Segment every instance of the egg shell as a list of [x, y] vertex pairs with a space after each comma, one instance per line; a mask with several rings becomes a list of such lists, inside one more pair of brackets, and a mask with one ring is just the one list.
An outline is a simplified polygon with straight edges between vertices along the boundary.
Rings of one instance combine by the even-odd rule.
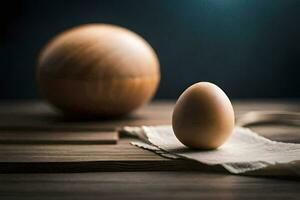
[[232, 132], [234, 127], [234, 111], [231, 102], [225, 93], [217, 86], [208, 82], [200, 82], [191, 86], [184, 91], [177, 101], [173, 111], [172, 122], [173, 131], [180, 142], [187, 146], [187, 147], [199, 149], [213, 149], [217, 148], [221, 145], [228, 139]]
[[117, 26], [106, 24], [89, 24], [73, 28], [62, 33], [51, 40], [42, 50], [39, 57], [37, 71], [37, 81], [41, 95], [52, 104], [67, 114], [96, 115], [107, 117], [124, 115], [129, 113], [146, 103], [153, 97], [158, 86], [160, 79], [159, 61], [154, 51], [148, 43], [142, 38], [130, 30]]

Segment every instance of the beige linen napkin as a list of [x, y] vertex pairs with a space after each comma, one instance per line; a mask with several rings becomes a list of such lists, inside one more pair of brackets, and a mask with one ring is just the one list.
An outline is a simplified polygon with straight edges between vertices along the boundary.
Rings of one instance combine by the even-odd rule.
[[133, 145], [154, 151], [163, 156], [175, 159], [181, 157], [198, 161], [208, 165], [220, 165], [230, 172], [236, 174], [241, 174], [246, 173], [264, 175], [272, 175], [276, 176], [281, 175], [285, 175], [300, 176], [300, 144], [277, 142], [267, 139], [248, 129], [240, 127], [236, 127], [232, 135], [225, 144], [215, 150], [207, 150], [203, 151], [190, 149], [181, 144], [174, 134], [171, 126], [144, 126], [142, 127], [124, 127], [123, 131], [131, 135], [136, 136], [141, 139], [141, 142], [132, 142]]

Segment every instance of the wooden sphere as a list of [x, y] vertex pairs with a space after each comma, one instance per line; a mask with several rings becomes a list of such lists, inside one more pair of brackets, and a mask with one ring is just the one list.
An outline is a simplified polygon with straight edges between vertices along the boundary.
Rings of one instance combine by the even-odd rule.
[[90, 24], [73, 28], [62, 33], [57, 36], [48, 43], [41, 52], [38, 62], [37, 77], [38, 84], [41, 95], [56, 107], [67, 113], [88, 115], [111, 116], [117, 116], [126, 114], [141, 106], [150, 100], [154, 94], [158, 86], [160, 78], [159, 61], [154, 51], [148, 43], [142, 38], [131, 31], [121, 27], [105, 24]]

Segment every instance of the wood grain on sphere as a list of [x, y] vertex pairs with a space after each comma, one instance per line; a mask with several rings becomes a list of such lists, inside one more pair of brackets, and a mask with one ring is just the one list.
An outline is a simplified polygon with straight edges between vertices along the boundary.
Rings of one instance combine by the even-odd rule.
[[41, 94], [51, 103], [62, 110], [67, 113], [87, 114], [107, 116], [114, 116], [126, 114], [130, 112], [149, 101], [156, 91], [160, 78], [159, 63], [156, 55], [154, 51], [146, 41], [136, 34], [126, 29], [112, 25], [102, 24], [92, 24], [90, 25], [83, 25], [64, 32], [56, 37], [48, 43], [42, 51], [39, 58], [37, 76], [38, 83]]

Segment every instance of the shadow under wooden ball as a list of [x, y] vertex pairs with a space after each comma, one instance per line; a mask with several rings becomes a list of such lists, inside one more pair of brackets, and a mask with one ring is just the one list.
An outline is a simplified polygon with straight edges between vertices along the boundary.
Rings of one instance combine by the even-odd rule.
[[38, 62], [37, 76], [37, 80], [40, 92], [43, 97], [56, 107], [63, 111], [67, 116], [70, 115], [113, 117], [124, 115], [129, 113], [149, 101], [153, 96], [158, 86], [160, 78], [159, 61], [154, 51], [146, 41], [136, 34], [124, 28], [112, 25], [104, 24], [90, 24], [73, 28], [58, 35], [47, 44], [41, 52]]

